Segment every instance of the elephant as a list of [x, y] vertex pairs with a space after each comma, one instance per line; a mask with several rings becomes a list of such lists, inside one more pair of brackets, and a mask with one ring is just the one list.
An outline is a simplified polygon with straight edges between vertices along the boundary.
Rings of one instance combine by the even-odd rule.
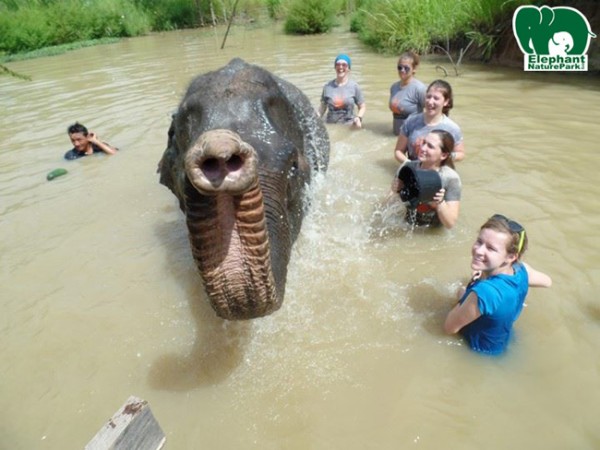
[[[587, 52], [591, 38], [597, 37], [592, 31], [586, 17], [576, 9], [569, 7], [557, 7], [551, 8], [546, 6], [539, 7], [528, 5], [518, 7], [513, 16], [513, 29], [521, 51], [526, 54], [549, 55], [551, 51], [555, 52], [559, 49], [565, 49], [566, 55], [581, 55]], [[566, 39], [566, 34], [570, 34], [570, 39], [565, 43], [570, 43], [568, 50], [561, 40]]]
[[309, 185], [317, 173], [326, 173], [329, 161], [330, 142], [327, 130], [306, 96], [299, 88], [256, 65], [234, 58], [225, 67], [199, 75], [191, 81], [172, 119], [168, 134], [167, 146], [159, 163], [160, 183], [169, 188], [179, 201], [179, 206], [185, 216], [192, 253], [211, 306], [219, 317], [229, 320], [246, 320], [265, 316], [279, 309], [283, 301], [292, 246], [298, 237], [309, 202]]
[[573, 39], [570, 33], [566, 32], [556, 32], [550, 40], [548, 47], [550, 56], [567, 56], [568, 51], [573, 47]]

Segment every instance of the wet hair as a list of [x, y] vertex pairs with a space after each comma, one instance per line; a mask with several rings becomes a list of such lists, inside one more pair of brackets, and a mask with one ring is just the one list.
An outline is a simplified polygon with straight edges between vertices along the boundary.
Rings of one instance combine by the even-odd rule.
[[412, 51], [406, 51], [399, 56], [398, 62], [399, 64], [401, 60], [406, 59], [410, 59], [412, 62], [412, 66], [413, 70], [415, 70], [419, 64], [420, 60], [419, 55]]
[[430, 83], [427, 89], [427, 93], [432, 89], [440, 90], [443, 93], [445, 100], [448, 100], [448, 105], [444, 106], [442, 111], [445, 115], [449, 116], [449, 112], [453, 107], [453, 95], [451, 85], [447, 82], [443, 80], [439, 79]]
[[78, 122], [75, 122], [75, 123], [69, 126], [67, 130], [67, 134], [81, 133], [85, 136], [89, 135], [88, 134], [88, 129], [83, 125]]
[[441, 148], [442, 154], [446, 154], [448, 156], [441, 161], [441, 166], [447, 165], [453, 169], [455, 169], [454, 162], [451, 156], [455, 146], [455, 141], [452, 135], [448, 132], [444, 130], [438, 129], [433, 129], [430, 133], [438, 135], [441, 141]]
[[528, 236], [523, 228], [523, 241], [519, 252], [519, 243], [521, 239], [521, 233], [511, 230], [509, 222], [503, 218], [496, 216], [492, 216], [481, 226], [480, 230], [488, 229], [509, 235], [511, 238], [507, 240], [506, 249], [508, 254], [517, 254], [517, 260], [519, 260], [528, 248]]

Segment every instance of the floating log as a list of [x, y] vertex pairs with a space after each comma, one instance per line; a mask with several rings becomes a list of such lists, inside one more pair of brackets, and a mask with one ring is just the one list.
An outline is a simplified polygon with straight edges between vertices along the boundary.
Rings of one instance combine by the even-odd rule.
[[103, 427], [85, 447], [85, 450], [161, 450], [166, 440], [165, 435], [152, 413], [147, 401], [131, 395], [126, 402], [108, 421]]

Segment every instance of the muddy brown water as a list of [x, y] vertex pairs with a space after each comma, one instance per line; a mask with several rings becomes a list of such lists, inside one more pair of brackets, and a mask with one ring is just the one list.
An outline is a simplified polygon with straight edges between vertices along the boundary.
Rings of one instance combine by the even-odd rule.
[[[457, 93], [452, 117], [463, 127], [468, 158], [457, 167], [464, 185], [460, 222], [451, 232], [404, 232], [393, 210], [378, 208], [396, 167], [392, 155], [394, 143], [387, 103], [389, 85], [397, 79], [395, 58], [371, 53], [350, 34], [339, 30], [327, 36], [287, 37], [277, 27], [255, 30], [233, 27], [224, 50], [219, 50], [224, 29], [164, 33], [76, 51], [67, 54], [9, 64], [11, 69], [34, 76], [32, 82], [0, 77], [0, 224], [1, 242], [0, 449], [81, 449], [130, 395], [146, 398], [167, 436], [167, 449], [278, 449], [505, 448], [588, 449], [600, 447], [600, 304], [598, 298], [600, 189], [598, 185], [600, 80], [475, 65], [462, 66], [462, 76], [448, 78]], [[334, 76], [333, 57], [341, 50], [353, 56], [353, 76], [364, 90], [368, 107], [362, 132], [329, 126], [332, 148], [329, 172], [315, 183], [313, 205], [293, 252], [283, 308], [271, 316], [242, 324], [219, 321], [207, 304], [188, 246], [183, 217], [172, 194], [157, 182], [156, 165], [163, 151], [171, 115], [193, 75], [221, 66], [238, 55], [298, 85], [317, 106], [322, 85]], [[458, 338], [443, 335], [442, 324], [458, 282], [469, 274], [470, 246], [480, 223], [497, 211], [524, 223], [531, 239], [526, 261], [554, 277], [551, 290], [532, 290], [507, 355], [489, 359], [470, 352]], [[70, 147], [65, 129], [77, 119], [121, 150], [115, 157], [97, 156], [67, 163], [61, 156]], [[417, 76], [426, 83], [440, 76], [434, 60], [424, 60]], [[45, 173], [60, 166], [70, 173], [48, 183]]]

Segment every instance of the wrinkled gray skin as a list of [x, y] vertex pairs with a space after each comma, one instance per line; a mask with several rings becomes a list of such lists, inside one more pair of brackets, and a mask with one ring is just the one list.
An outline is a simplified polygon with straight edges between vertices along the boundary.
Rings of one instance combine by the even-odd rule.
[[192, 81], [171, 123], [167, 147], [159, 164], [160, 181], [176, 195], [186, 218], [192, 252], [211, 304], [218, 316], [231, 320], [249, 319], [268, 315], [280, 307], [284, 298], [287, 270], [292, 246], [300, 230], [305, 208], [305, 191], [315, 171], [326, 171], [329, 158], [329, 138], [326, 130], [307, 98], [299, 89], [259, 67], [245, 63], [240, 59], [234, 59], [222, 69], [199, 76]]

